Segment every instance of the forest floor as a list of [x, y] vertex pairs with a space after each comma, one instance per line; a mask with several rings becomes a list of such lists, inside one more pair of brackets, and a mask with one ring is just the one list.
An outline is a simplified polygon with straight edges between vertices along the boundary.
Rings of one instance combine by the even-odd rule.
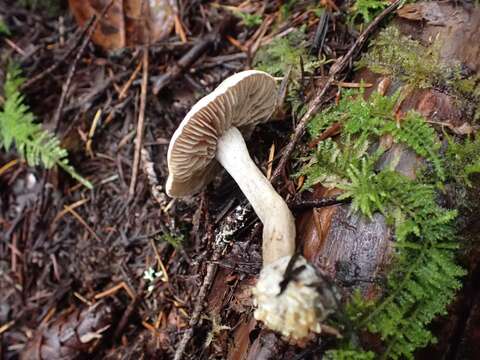
[[[11, 33], [0, 41], [1, 84], [5, 80], [7, 63], [17, 63], [25, 80], [21, 90], [36, 120], [60, 139], [76, 172], [93, 184], [93, 190], [89, 190], [58, 168], [29, 167], [14, 150], [0, 153], [0, 358], [45, 359], [61, 355], [66, 359], [84, 356], [95, 359], [174, 358], [236, 358], [234, 348], [245, 349], [260, 328], [254, 321], [237, 333], [240, 314], [252, 312], [248, 289], [261, 267], [261, 226], [232, 180], [226, 176], [219, 177], [214, 185], [193, 198], [172, 200], [165, 195], [163, 187], [168, 174], [166, 155], [170, 138], [185, 114], [197, 100], [211, 91], [230, 74], [253, 67], [258, 49], [301, 28], [307, 40], [306, 51], [322, 57], [316, 71], [320, 79], [314, 84], [305, 80], [303, 93], [306, 104], [312, 104], [318, 91], [329, 81], [330, 63], [342, 64], [336, 79], [357, 87], [346, 74], [353, 68], [354, 55], [343, 56], [359, 44], [359, 30], [349, 23], [348, 7], [337, 8], [334, 1], [319, 2], [229, 1], [227, 6], [211, 2], [181, 1], [171, 35], [157, 43], [108, 52], [92, 42], [92, 30], [98, 25], [95, 21], [78, 26], [65, 4], [52, 11], [38, 2], [37, 7], [19, 5], [18, 1], [2, 1], [0, 12]], [[294, 164], [281, 169], [277, 164], [291, 144], [300, 153], [307, 148], [306, 142], [292, 136], [298, 128], [298, 118], [289, 110], [278, 116], [281, 121], [258, 126], [249, 141], [251, 154], [267, 173], [278, 175], [276, 185], [294, 206], [302, 204], [297, 185], [290, 177]], [[58, 342], [66, 328], [100, 340]], [[218, 242], [219, 229], [233, 227], [236, 239], [227, 245]], [[309, 358], [320, 345], [316, 342], [305, 356], [303, 345], [292, 350], [300, 358]], [[316, 106], [335, 97], [335, 89], [325, 87], [326, 95]], [[107, 29], [102, 28], [105, 44], [112, 40]], [[215, 276], [224, 276], [220, 287]], [[217, 274], [219, 268], [233, 271]], [[239, 223], [239, 210], [245, 215]]]

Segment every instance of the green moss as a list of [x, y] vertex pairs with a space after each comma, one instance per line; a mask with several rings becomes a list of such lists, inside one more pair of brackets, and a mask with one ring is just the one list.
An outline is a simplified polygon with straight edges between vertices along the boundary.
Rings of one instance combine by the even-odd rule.
[[[358, 68], [367, 67], [374, 72], [385, 75], [392, 76], [405, 82], [408, 88], [435, 88], [447, 93], [456, 99], [458, 105], [469, 113], [472, 104], [480, 103], [480, 79], [479, 75], [469, 76], [465, 75], [460, 63], [454, 63], [446, 64], [440, 60], [440, 44], [437, 40], [430, 47], [425, 47], [419, 42], [401, 34], [397, 27], [391, 26], [384, 29], [372, 43], [370, 49], [357, 64]], [[476, 108], [471, 114], [472, 118], [476, 121], [480, 120], [480, 108]]]
[[259, 49], [254, 60], [254, 68], [270, 73], [272, 76], [283, 77], [290, 73], [286, 102], [289, 103], [295, 114], [300, 115], [305, 109], [303, 96], [301, 79], [303, 69], [303, 75], [313, 75], [315, 70], [323, 64], [328, 62], [324, 59], [320, 59], [308, 53], [309, 44], [305, 32], [305, 27], [295, 30], [285, 36], [274, 40], [269, 44]]
[[439, 42], [434, 42], [430, 47], [425, 47], [421, 43], [406, 36], [401, 35], [400, 31], [394, 26], [390, 26], [381, 32], [373, 42], [369, 50], [361, 60], [357, 63], [358, 67], [367, 67], [374, 72], [386, 75], [390, 75], [403, 81], [413, 88], [429, 88], [434, 87], [448, 90], [459, 95], [464, 95], [471, 91], [474, 86], [474, 82], [470, 79], [465, 79], [461, 70], [460, 64], [447, 65], [440, 61]]
[[[440, 154], [440, 143], [435, 133], [418, 113], [409, 112], [399, 121], [395, 118], [394, 109], [399, 97], [399, 92], [391, 97], [384, 97], [374, 92], [368, 100], [363, 99], [363, 92], [350, 90], [344, 93], [337, 106], [331, 108], [315, 117], [309, 126], [309, 132], [313, 140], [334, 123], [341, 125], [342, 132], [336, 140], [329, 139], [319, 142], [317, 148], [304, 160], [305, 164], [299, 173], [306, 176], [305, 189], [321, 182], [326, 187], [335, 187], [345, 190], [339, 198], [349, 198], [352, 202], [351, 209], [370, 217], [376, 212], [382, 213], [393, 228], [395, 240], [395, 255], [386, 280], [383, 297], [374, 302], [366, 302], [359, 296], [353, 296], [347, 307], [348, 323], [335, 323], [338, 327], [353, 328], [357, 333], [367, 330], [380, 336], [384, 344], [383, 358], [400, 359], [412, 359], [415, 350], [435, 341], [427, 325], [437, 316], [444, 313], [461, 284], [459, 279], [466, 273], [455, 262], [458, 240], [454, 229], [457, 211], [443, 208], [437, 204], [438, 188], [434, 185], [437, 180], [452, 179], [453, 172], [463, 181], [465, 177], [460, 170], [467, 163], [466, 171], [476, 171], [480, 155], [478, 142], [469, 142], [447, 151], [447, 158], [451, 164], [446, 165]], [[434, 170], [431, 178], [423, 176], [415, 180], [404, 177], [390, 168], [378, 169], [376, 165], [385, 149], [377, 145], [383, 135], [390, 135], [395, 142], [406, 145], [429, 162]], [[357, 359], [369, 358], [370, 354], [352, 346], [352, 338], [348, 337], [329, 356], [334, 359], [352, 358]]]
[[234, 14], [237, 17], [241, 19], [243, 24], [247, 27], [255, 27], [261, 24], [263, 20], [261, 15], [257, 14], [250, 14], [245, 12], [239, 11], [235, 11]]
[[171, 245], [176, 248], [181, 247], [184, 241], [184, 235], [182, 234], [177, 235], [173, 234], [169, 234], [168, 233], [161, 235], [160, 238], [163, 241], [165, 241]]
[[279, 11], [280, 15], [280, 20], [283, 21], [284, 21], [289, 18], [292, 13], [295, 6], [298, 1], [296, 0], [287, 0], [283, 2], [283, 3], [280, 7]]
[[254, 67], [260, 70], [266, 71], [274, 76], [285, 76], [291, 67], [293, 72], [292, 76], [295, 81], [300, 77], [300, 62], [303, 61], [304, 67], [304, 71], [308, 73], [319, 67], [320, 63], [314, 56], [308, 54], [308, 44], [305, 33], [304, 28], [301, 29], [292, 31], [288, 35], [276, 39], [266, 46], [260, 48], [255, 57], [254, 62]]
[[345, 349], [343, 350], [330, 350], [325, 353], [323, 359], [328, 360], [375, 360], [375, 354], [369, 350], [368, 352], [356, 349]]
[[10, 31], [8, 27], [2, 18], [0, 16], [0, 35], [7, 35], [5, 36], [11, 35]]
[[389, 0], [356, 0], [353, 5], [349, 10], [349, 18], [352, 23], [359, 20], [364, 23], [368, 23], [372, 21], [377, 14], [384, 9], [389, 5]]
[[461, 185], [468, 187], [472, 186], [471, 176], [480, 172], [480, 138], [478, 135], [475, 139], [469, 138], [462, 142], [455, 138], [448, 137], [448, 141], [449, 145], [446, 154], [447, 174], [451, 180]]

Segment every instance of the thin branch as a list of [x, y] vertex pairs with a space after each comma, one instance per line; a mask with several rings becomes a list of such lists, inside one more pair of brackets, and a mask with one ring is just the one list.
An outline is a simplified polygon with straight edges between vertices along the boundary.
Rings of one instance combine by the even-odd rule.
[[224, 32], [231, 21], [231, 18], [227, 18], [222, 21], [218, 28], [211, 33], [207, 35], [195, 45], [179, 59], [177, 63], [167, 69], [165, 73], [155, 78], [153, 88], [153, 93], [156, 95], [172, 81], [178, 78], [183, 72], [191, 67], [198, 59], [202, 55], [216, 42], [217, 42]]
[[95, 16], [92, 16], [87, 22], [84, 26], [81, 32], [77, 38], [74, 43], [60, 59], [56, 62], [43, 71], [24, 82], [21, 86], [22, 91], [28, 88], [34, 83], [42, 79], [51, 73], [58, 68], [61, 64], [65, 62], [66, 60], [73, 52], [79, 45], [81, 41], [84, 37], [86, 33], [90, 31], [94, 24]]
[[357, 39], [353, 45], [347, 53], [336, 61], [332, 66], [330, 70], [328, 79], [316, 96], [311, 102], [306, 112], [302, 117], [296, 127], [293, 136], [288, 144], [282, 152], [283, 154], [275, 170], [271, 181], [274, 182], [279, 179], [282, 174], [284, 174], [286, 164], [290, 157], [296, 145], [304, 133], [306, 126], [312, 117], [318, 110], [321, 105], [324, 101], [324, 96], [331, 86], [335, 84], [336, 78], [351, 62], [362, 48], [369, 37], [376, 29], [382, 20], [396, 9], [403, 0], [395, 0], [391, 5], [384, 10], [374, 19]]
[[181, 360], [185, 352], [188, 343], [193, 335], [194, 328], [197, 324], [204, 306], [204, 302], [206, 297], [215, 277], [217, 268], [218, 266], [216, 262], [219, 260], [222, 247], [217, 245], [211, 260], [211, 262], [207, 266], [206, 274], [202, 285], [196, 297], [196, 301], [195, 303], [193, 312], [189, 322], [189, 328], [184, 333], [178, 345], [174, 356], [174, 360]]
[[69, 69], [68, 73], [67, 78], [62, 88], [62, 93], [57, 107], [53, 119], [53, 132], [56, 133], [60, 120], [63, 110], [64, 105], [72, 80], [74, 74], [76, 70], [77, 65], [85, 50], [93, 34], [96, 29], [99, 22], [104, 16], [113, 3], [113, 0], [110, 1], [103, 9], [99, 17], [95, 18], [94, 22], [88, 29], [77, 53]]
[[141, 89], [140, 104], [136, 135], [135, 144], [135, 149], [132, 169], [132, 173], [130, 185], [129, 190], [129, 197], [132, 198], [135, 193], [136, 184], [137, 180], [139, 167], [141, 156], [141, 151], [143, 142], [145, 113], [147, 92], [148, 82], [148, 69], [149, 65], [148, 50], [148, 46], [144, 46], [143, 51], [143, 66]]

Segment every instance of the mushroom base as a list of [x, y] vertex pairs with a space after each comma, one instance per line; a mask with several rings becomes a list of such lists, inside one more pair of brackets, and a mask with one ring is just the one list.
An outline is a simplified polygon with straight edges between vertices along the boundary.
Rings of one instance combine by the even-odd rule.
[[284, 290], [280, 295], [280, 285], [284, 278], [285, 271], [292, 256], [285, 256], [264, 267], [261, 272], [255, 288], [253, 289], [254, 301], [257, 307], [254, 314], [256, 319], [265, 323], [268, 328], [278, 332], [287, 337], [297, 340], [307, 337], [310, 332], [321, 333], [320, 323], [329, 313], [333, 311], [331, 299], [325, 299], [325, 289], [319, 289], [324, 282], [315, 269], [301, 255], [296, 261], [292, 270], [304, 268], [294, 275]]

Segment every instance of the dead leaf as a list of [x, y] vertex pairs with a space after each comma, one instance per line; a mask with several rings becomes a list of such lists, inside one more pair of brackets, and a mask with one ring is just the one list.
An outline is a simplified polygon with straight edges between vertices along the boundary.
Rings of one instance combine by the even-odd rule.
[[67, 310], [48, 323], [42, 326], [35, 332], [34, 336], [25, 346], [20, 358], [24, 360], [57, 359], [71, 359], [79, 357], [81, 354], [90, 353], [94, 351], [105, 331], [109, 329], [111, 321], [111, 308], [103, 302], [99, 302], [89, 307], [81, 309], [71, 309]]
[[[160, 41], [169, 35], [174, 25], [176, 8], [176, 4], [174, 0], [152, 0], [148, 1], [140, 0], [113, 0], [113, 2], [99, 23], [92, 37], [93, 42], [102, 47], [108, 50], [113, 50]], [[75, 17], [78, 24], [82, 26], [93, 16], [100, 17], [105, 7], [109, 5], [110, 0], [69, 0], [70, 9]]]

